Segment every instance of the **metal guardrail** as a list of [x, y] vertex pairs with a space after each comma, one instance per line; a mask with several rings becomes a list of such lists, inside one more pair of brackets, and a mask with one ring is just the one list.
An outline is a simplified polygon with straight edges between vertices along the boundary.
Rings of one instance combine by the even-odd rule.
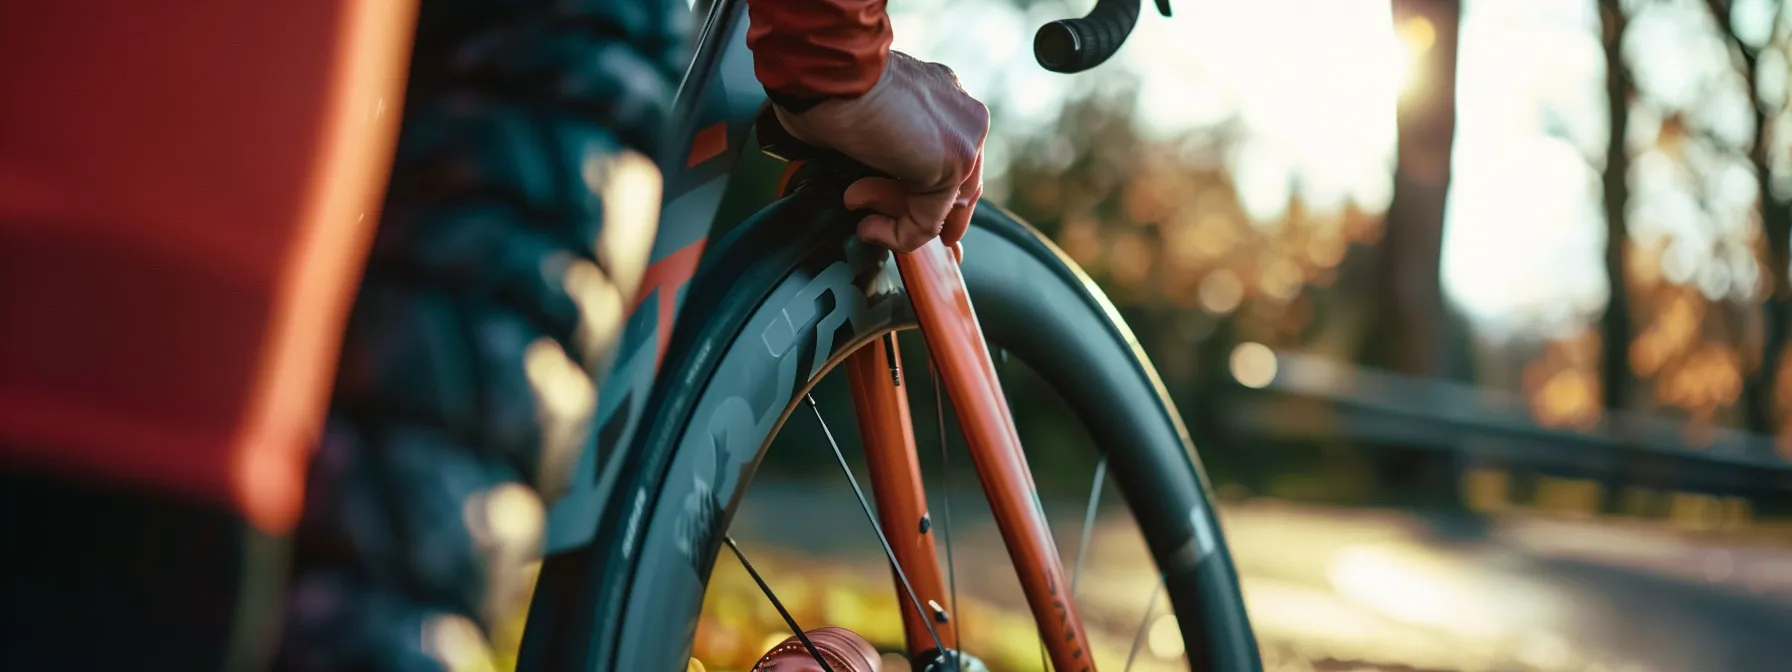
[[[1704, 464], [1792, 472], [1792, 461], [1777, 452], [1773, 438], [1727, 428], [1695, 427], [1689, 423], [1632, 412], [1608, 412], [1598, 426], [1585, 431], [1544, 427], [1532, 418], [1526, 400], [1518, 395], [1481, 389], [1467, 384], [1405, 376], [1300, 353], [1275, 352], [1262, 345], [1247, 343], [1232, 351], [1231, 376], [1241, 386], [1226, 396], [1227, 422], [1237, 430], [1283, 439], [1342, 438], [1450, 449], [1524, 460], [1600, 462], [1640, 453], [1680, 458]], [[1701, 435], [1698, 444], [1685, 439], [1694, 429]]]

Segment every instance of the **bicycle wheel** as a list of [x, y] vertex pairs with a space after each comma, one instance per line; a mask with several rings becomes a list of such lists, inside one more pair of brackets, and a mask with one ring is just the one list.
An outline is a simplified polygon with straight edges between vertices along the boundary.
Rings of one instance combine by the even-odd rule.
[[[651, 405], [653, 430], [630, 451], [592, 551], [548, 559], [536, 590], [538, 609], [565, 609], [565, 595], [583, 593], [595, 599], [578, 652], [540, 653], [552, 641], [571, 645], [570, 632], [527, 634], [524, 663], [546, 656], [563, 660], [552, 669], [672, 670], [684, 668], [709, 577], [728, 522], [769, 442], [813, 383], [860, 345], [915, 323], [888, 252], [858, 243], [835, 190], [811, 189], [777, 203], [719, 243], [712, 264], [699, 272], [684, 315], [705, 320], [676, 336], [662, 372], [666, 382]], [[1190, 441], [1150, 367], [1104, 298], [1052, 245], [1005, 211], [981, 207], [966, 238], [965, 279], [990, 342], [1027, 361], [1046, 383], [1057, 390], [1097, 441], [1159, 569], [1194, 670], [1258, 670], [1258, 658], [1230, 561]]]

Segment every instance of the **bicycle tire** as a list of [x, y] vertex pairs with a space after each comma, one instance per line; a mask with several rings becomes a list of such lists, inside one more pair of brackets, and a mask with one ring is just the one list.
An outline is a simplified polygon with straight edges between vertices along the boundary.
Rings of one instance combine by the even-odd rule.
[[[856, 346], [889, 330], [913, 327], [914, 315], [900, 292], [867, 292], [862, 288], [900, 286], [888, 252], [858, 243], [836, 189], [811, 189], [776, 203], [729, 234], [694, 281], [683, 317], [695, 320], [674, 336], [648, 416], [652, 429], [629, 451], [594, 543], [587, 551], [547, 558], [537, 588], [537, 608], [565, 609], [567, 594], [589, 595], [585, 637], [530, 631], [524, 638], [524, 669], [669, 670], [685, 666], [705, 589], [726, 525], [771, 436], [810, 385]], [[989, 340], [1034, 365], [1036, 372], [1061, 393], [1099, 443], [1109, 447], [1110, 469], [1140, 525], [1182, 628], [1193, 670], [1224, 672], [1256, 671], [1261, 663], [1193, 445], [1149, 363], [1100, 291], [1048, 241], [1008, 212], [987, 205], [980, 207], [966, 239], [965, 279]]]
[[[607, 374], [650, 252], [654, 218], [617, 217], [632, 200], [656, 203], [659, 176], [654, 167], [677, 70], [682, 7], [672, 0], [502, 3], [428, 2], [419, 10], [400, 133], [380, 220], [346, 326], [326, 430], [309, 468], [305, 514], [293, 536], [289, 593], [275, 669], [294, 672], [347, 669], [437, 669], [484, 657], [495, 627], [512, 619], [541, 536], [533, 513], [569, 489], [579, 449], [590, 439], [595, 389]], [[510, 518], [499, 521], [497, 506], [507, 503]]]

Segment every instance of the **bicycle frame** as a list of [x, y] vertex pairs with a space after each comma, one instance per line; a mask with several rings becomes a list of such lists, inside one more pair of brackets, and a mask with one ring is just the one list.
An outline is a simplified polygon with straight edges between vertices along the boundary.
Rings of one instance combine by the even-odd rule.
[[[661, 226], [635, 311], [622, 340], [636, 346], [620, 355], [596, 419], [601, 443], [581, 460], [577, 487], [551, 514], [549, 550], [553, 552], [587, 544], [601, 510], [600, 494], [613, 479], [614, 455], [637, 431], [644, 398], [656, 382], [655, 373], [669, 343], [684, 290], [701, 264], [705, 244], [780, 197], [796, 164], [782, 166], [758, 151], [754, 125], [765, 104], [745, 45], [746, 7], [738, 0], [719, 0], [709, 7], [695, 57], [678, 94], [673, 131], [678, 142], [667, 165]], [[945, 389], [958, 410], [971, 456], [1056, 670], [1093, 671], [1089, 646], [1060, 560], [1040, 508], [1011, 415], [953, 254], [936, 240], [913, 253], [895, 257]], [[854, 406], [860, 420], [881, 525], [919, 603], [935, 613], [920, 614], [904, 595], [900, 595], [908, 649], [918, 659], [935, 648], [926, 620], [943, 626], [951, 617], [931, 534], [906, 398], [893, 355], [893, 338], [861, 348], [848, 361]], [[954, 628], [937, 627], [942, 645], [956, 649]], [[775, 185], [765, 177], [781, 174]]]

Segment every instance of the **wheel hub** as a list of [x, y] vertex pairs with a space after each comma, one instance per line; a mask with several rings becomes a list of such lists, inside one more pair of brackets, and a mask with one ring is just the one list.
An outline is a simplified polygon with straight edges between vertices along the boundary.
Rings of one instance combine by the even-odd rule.
[[794, 634], [768, 651], [752, 669], [756, 672], [823, 672], [824, 668], [816, 659], [818, 655], [833, 672], [883, 672], [881, 659], [874, 647], [860, 635], [844, 628], [829, 626], [806, 631], [807, 642]]
[[[830, 626], [806, 631], [807, 643], [797, 636], [789, 637], [764, 654], [753, 668], [753, 672], [823, 672], [824, 668], [816, 659], [817, 653], [833, 672], [884, 672], [882, 661], [875, 648], [863, 637], [847, 629]], [[988, 668], [978, 659], [962, 652], [942, 652], [934, 650], [922, 655], [913, 662], [914, 672], [988, 672]]]

